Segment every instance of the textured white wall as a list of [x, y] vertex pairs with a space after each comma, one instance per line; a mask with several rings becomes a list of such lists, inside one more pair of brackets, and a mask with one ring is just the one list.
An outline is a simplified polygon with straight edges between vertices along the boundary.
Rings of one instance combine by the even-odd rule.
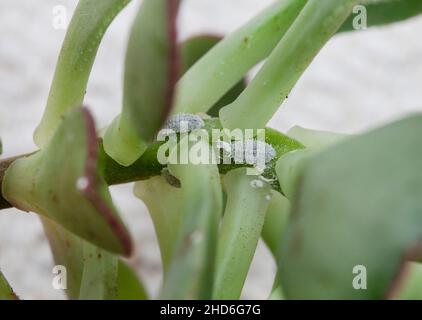
[[[408, 113], [422, 109], [422, 43], [419, 38], [422, 28], [422, 18], [415, 18], [404, 23], [382, 28], [338, 36], [325, 47], [293, 91], [290, 97], [271, 122], [271, 126], [285, 130], [296, 124], [312, 128], [354, 133], [375, 126]], [[4, 157], [33, 150], [32, 133], [42, 114], [58, 54], [65, 31], [52, 28], [52, 8], [57, 5], [67, 6], [70, 15], [76, 4], [77, 0], [0, 0], [0, 133], [4, 146]], [[49, 249], [36, 216], [11, 209], [0, 212], [0, 266], [22, 298], [63, 298], [62, 293], [51, 289], [51, 273], [52, 261]], [[93, 71], [87, 93], [86, 102], [92, 109], [99, 127], [106, 126], [119, 111], [121, 96], [121, 83], [124, 51], [129, 27], [140, 1], [136, 0], [115, 21], [106, 35]], [[271, 2], [267, 0], [185, 0], [180, 21], [180, 27], [183, 38], [199, 33], [226, 33], [233, 30]], [[160, 282], [160, 266], [158, 249], [150, 220], [143, 204], [131, 195], [131, 185], [112, 187], [113, 196], [130, 228], [138, 246], [133, 262], [145, 280], [151, 292], [156, 292]], [[244, 294], [244, 298], [265, 298], [271, 285], [275, 267], [265, 247], [261, 245], [256, 256]]]

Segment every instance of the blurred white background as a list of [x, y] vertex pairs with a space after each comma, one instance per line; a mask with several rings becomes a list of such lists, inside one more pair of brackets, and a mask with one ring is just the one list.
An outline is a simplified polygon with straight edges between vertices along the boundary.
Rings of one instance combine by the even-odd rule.
[[[350, 133], [360, 132], [412, 112], [422, 110], [422, 43], [421, 39], [422, 17], [417, 17], [400, 24], [337, 36], [325, 47], [299, 82], [287, 101], [271, 121], [271, 126], [284, 131], [294, 125]], [[69, 20], [78, 0], [0, 0], [0, 132], [6, 157], [33, 150], [32, 132], [40, 120], [47, 97], [61, 43], [66, 31], [53, 29], [53, 8], [61, 4], [67, 8]], [[0, 212], [0, 267], [19, 295], [26, 299], [63, 299], [63, 293], [52, 289], [52, 258], [40, 224], [36, 216], [11, 209]], [[95, 115], [98, 127], [104, 127], [118, 114], [121, 100], [123, 59], [129, 28], [140, 1], [134, 0], [111, 26], [105, 37], [93, 70], [85, 100]], [[198, 33], [228, 34], [269, 4], [272, 0], [185, 0], [181, 11], [180, 30], [182, 39]], [[147, 284], [148, 290], [154, 294], [159, 289], [161, 269], [158, 248], [149, 216], [143, 204], [132, 196], [131, 185], [112, 187], [112, 194], [137, 243], [136, 255], [131, 261]], [[267, 297], [272, 284], [275, 267], [271, 257], [262, 243], [255, 257], [243, 295], [247, 299], [263, 299]]]

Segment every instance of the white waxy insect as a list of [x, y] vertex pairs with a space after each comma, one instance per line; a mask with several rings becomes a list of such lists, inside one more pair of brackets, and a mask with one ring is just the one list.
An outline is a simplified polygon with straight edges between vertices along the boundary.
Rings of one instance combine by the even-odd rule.
[[193, 131], [194, 130], [204, 128], [205, 124], [202, 118], [196, 115], [192, 114], [184, 113], [174, 115], [170, 116], [166, 121], [163, 127], [164, 130], [171, 130], [176, 133], [183, 132]]
[[269, 144], [263, 141], [257, 140], [247, 140], [245, 141], [239, 141], [232, 143], [232, 149], [231, 153], [235, 163], [239, 163], [256, 164], [260, 162], [263, 163], [268, 163], [276, 157], [276, 152], [273, 147]]

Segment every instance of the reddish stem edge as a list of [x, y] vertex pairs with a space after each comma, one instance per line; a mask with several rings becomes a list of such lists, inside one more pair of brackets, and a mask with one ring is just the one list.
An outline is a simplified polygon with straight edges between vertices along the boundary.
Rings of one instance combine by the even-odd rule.
[[130, 256], [133, 251], [133, 246], [131, 238], [126, 229], [116, 216], [114, 209], [110, 207], [102, 197], [98, 191], [97, 161], [98, 159], [98, 143], [94, 120], [91, 114], [84, 106], [82, 109], [86, 127], [87, 149], [87, 157], [85, 165], [85, 176], [88, 182], [87, 186], [82, 192], [95, 208], [105, 219], [108, 223], [110, 227], [122, 243], [125, 256]]

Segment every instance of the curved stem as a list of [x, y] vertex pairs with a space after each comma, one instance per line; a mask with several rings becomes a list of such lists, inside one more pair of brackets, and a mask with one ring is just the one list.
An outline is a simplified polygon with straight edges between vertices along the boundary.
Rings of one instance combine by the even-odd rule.
[[[164, 277], [163, 286], [160, 298], [165, 299], [210, 299], [212, 295], [212, 287], [214, 275], [214, 268], [218, 223], [221, 216], [223, 203], [221, 183], [217, 166], [213, 164], [179, 164], [177, 165], [169, 165], [169, 171], [181, 181], [182, 195], [183, 201], [181, 223], [178, 233], [174, 251], [166, 273]], [[200, 146], [213, 152], [208, 143], [202, 141]]]
[[248, 176], [245, 169], [237, 169], [229, 172], [224, 179], [224, 183], [227, 195], [227, 202], [225, 211], [221, 226], [218, 242], [218, 247], [216, 265], [216, 276], [214, 286], [213, 299], [239, 299], [241, 294], [242, 289], [260, 237], [266, 214], [271, 198], [271, 189], [270, 185], [255, 176]]
[[220, 110], [220, 117], [223, 127], [231, 129], [239, 128], [244, 129], [249, 129], [263, 128], [286, 98], [300, 77], [321, 49], [347, 18], [351, 12], [354, 5], [358, 4], [361, 0], [309, 0], [293, 24], [272, 53], [260, 71], [240, 96], [231, 104]]
[[99, 1], [85, 0], [80, 0], [74, 14], [65, 38], [59, 57], [46, 108], [43, 117], [34, 134], [35, 143], [41, 148], [46, 144], [61, 120], [62, 116], [71, 108], [77, 107], [82, 104], [86, 91], [88, 79], [101, 41], [108, 27], [117, 15], [131, 0], [103, 0]]
[[201, 59], [178, 81], [176, 103], [173, 112], [175, 114], [183, 112], [191, 113], [206, 112], [228, 91], [254, 66], [263, 59], [268, 56], [288, 29], [308, 0], [283, 0], [277, 2], [245, 25], [221, 41]]

